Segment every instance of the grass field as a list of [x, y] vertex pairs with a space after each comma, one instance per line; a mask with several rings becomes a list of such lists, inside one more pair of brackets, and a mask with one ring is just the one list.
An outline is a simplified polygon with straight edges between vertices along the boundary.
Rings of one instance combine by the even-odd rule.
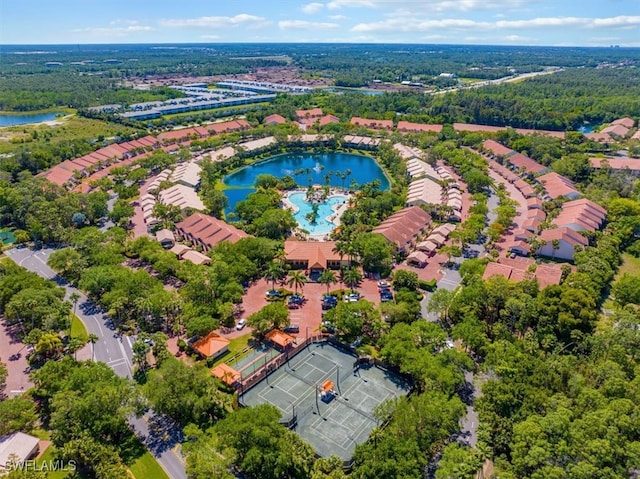
[[[636, 275], [640, 275], [640, 260], [629, 254], [624, 253], [621, 257], [622, 258], [622, 262], [612, 283], [613, 286], [621, 276], [625, 274]], [[601, 314], [596, 329], [600, 331], [609, 329], [613, 325], [611, 315]], [[619, 306], [609, 297], [607, 297], [602, 306], [602, 310], [607, 311], [615, 311]]]
[[214, 363], [214, 367], [238, 354], [237, 359], [241, 359], [248, 354], [248, 351], [244, 353], [241, 352], [249, 347], [249, 342], [252, 336], [250, 332], [244, 335], [230, 340], [229, 347], [229, 353], [224, 355], [224, 356]]
[[136, 132], [133, 128], [113, 123], [76, 116], [74, 113], [59, 120], [61, 124], [53, 126], [40, 124], [13, 126], [0, 129], [0, 154], [9, 153], [24, 145], [28, 145], [34, 148], [41, 144], [53, 143], [64, 140], [108, 138], [118, 135], [129, 134]]
[[[143, 455], [136, 459], [129, 467], [132, 476], [136, 479], [169, 479], [169, 477], [163, 469], [147, 450]], [[85, 474], [75, 473], [71, 471], [49, 471], [47, 475], [47, 479], [89, 479], [91, 476]], [[56, 446], [50, 445], [40, 459], [37, 460], [39, 465], [46, 462], [48, 464], [56, 464]]]
[[79, 338], [86, 342], [88, 339], [88, 334], [86, 328], [82, 322], [77, 316], [73, 315], [71, 326], [71, 336], [75, 338]]
[[159, 479], [169, 479], [169, 477], [164, 470], [148, 451], [136, 460], [129, 468], [131, 472], [136, 479], [144, 479], [148, 478]]

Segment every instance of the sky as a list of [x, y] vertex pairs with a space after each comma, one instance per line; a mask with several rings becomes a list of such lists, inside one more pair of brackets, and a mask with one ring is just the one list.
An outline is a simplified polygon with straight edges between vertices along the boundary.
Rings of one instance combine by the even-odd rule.
[[640, 1], [636, 0], [322, 0], [315, 1], [281, 0], [28, 0], [0, 0], [0, 44], [162, 43], [281, 42], [474, 44], [607, 46], [614, 45], [640, 47]]

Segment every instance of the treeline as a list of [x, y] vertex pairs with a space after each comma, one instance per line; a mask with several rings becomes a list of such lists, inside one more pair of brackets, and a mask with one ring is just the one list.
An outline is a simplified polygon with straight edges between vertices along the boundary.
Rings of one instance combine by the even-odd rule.
[[82, 108], [105, 104], [128, 104], [148, 101], [165, 100], [183, 96], [179, 91], [170, 88], [160, 87], [144, 90], [140, 90], [124, 87], [118, 78], [107, 78], [97, 75], [81, 75], [76, 72], [57, 72], [23, 75], [12, 75], [0, 76], [0, 111], [31, 111], [59, 107]]

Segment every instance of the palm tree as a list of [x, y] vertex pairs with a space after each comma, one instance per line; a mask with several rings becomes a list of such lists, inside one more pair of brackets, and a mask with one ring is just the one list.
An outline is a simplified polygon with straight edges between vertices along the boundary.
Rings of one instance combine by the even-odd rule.
[[268, 265], [266, 270], [264, 274], [265, 279], [272, 282], [272, 290], [276, 289], [275, 288], [275, 282], [285, 277], [286, 274], [284, 269], [281, 264], [272, 262]]
[[73, 320], [75, 318], [76, 314], [76, 308], [78, 303], [81, 296], [76, 292], [74, 292], [70, 294], [70, 299], [73, 305], [73, 316], [70, 323], [69, 328], [69, 337], [71, 337], [71, 332]]
[[556, 251], [560, 249], [560, 241], [557, 239], [553, 239], [552, 242], [552, 246], [553, 252], [552, 259], [556, 259], [555, 258]]
[[357, 269], [353, 268], [347, 268], [343, 273], [343, 279], [344, 283], [348, 285], [353, 293], [356, 285], [362, 281], [362, 275]]
[[327, 286], [327, 296], [329, 293], [330, 285], [335, 284], [338, 282], [336, 275], [332, 270], [326, 269], [321, 273], [321, 274], [318, 279], [318, 282]]
[[297, 290], [299, 286], [302, 289], [304, 285], [307, 281], [307, 277], [303, 273], [299, 271], [295, 271], [290, 274], [290, 277], [287, 283], [290, 287], [293, 286], [297, 296]]
[[94, 360], [94, 356], [95, 350], [94, 352], [95, 344], [99, 339], [98, 336], [95, 334], [92, 333], [88, 335], [88, 341], [91, 343], [92, 347], [92, 360]]

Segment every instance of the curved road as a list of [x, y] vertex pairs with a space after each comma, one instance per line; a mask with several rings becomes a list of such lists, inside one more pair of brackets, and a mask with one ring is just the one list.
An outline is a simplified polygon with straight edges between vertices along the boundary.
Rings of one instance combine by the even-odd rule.
[[[111, 367], [118, 376], [131, 378], [133, 353], [131, 338], [116, 335], [109, 319], [103, 311], [80, 291], [70, 285], [46, 264], [54, 249], [47, 248], [34, 251], [26, 248], [14, 248], [4, 252], [17, 264], [43, 277], [54, 281], [66, 290], [66, 299], [74, 292], [80, 296], [75, 313], [83, 322], [89, 334], [95, 334], [99, 339], [95, 344], [92, 352], [94, 360], [104, 362]], [[183, 437], [180, 429], [167, 418], [150, 412], [141, 418], [131, 417], [129, 422], [141, 441], [145, 444], [152, 454], [172, 479], [187, 479], [183, 461], [177, 450]]]

